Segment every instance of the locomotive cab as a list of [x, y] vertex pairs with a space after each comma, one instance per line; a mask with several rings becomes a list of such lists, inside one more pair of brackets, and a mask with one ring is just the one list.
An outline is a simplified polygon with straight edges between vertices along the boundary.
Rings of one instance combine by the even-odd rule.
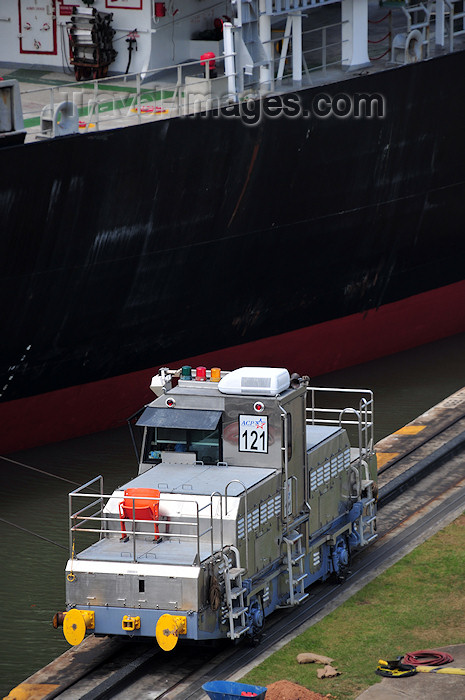
[[[197, 640], [259, 636], [266, 616], [278, 607], [295, 606], [307, 597], [306, 588], [314, 581], [333, 574], [343, 579], [352, 550], [365, 546], [376, 537], [376, 467], [373, 451], [373, 398], [370, 391], [354, 390], [358, 408], [334, 409], [326, 399], [337, 391], [308, 387], [308, 378], [292, 378], [284, 368], [246, 368], [227, 373], [203, 368], [161, 371], [151, 382], [157, 399], [145, 407], [137, 421], [143, 433], [138, 476], [105, 497], [101, 476], [70, 493], [70, 557], [67, 568], [67, 612], [64, 618], [64, 631], [69, 643], [80, 643], [87, 629], [103, 634], [156, 637], [162, 649], [171, 650], [180, 637]], [[98, 540], [79, 553], [75, 543], [81, 532], [94, 532]], [[348, 431], [354, 429], [360, 440], [351, 454]], [[316, 393], [325, 391], [323, 408], [316, 404]], [[79, 634], [75, 635], [75, 618], [79, 617]]]

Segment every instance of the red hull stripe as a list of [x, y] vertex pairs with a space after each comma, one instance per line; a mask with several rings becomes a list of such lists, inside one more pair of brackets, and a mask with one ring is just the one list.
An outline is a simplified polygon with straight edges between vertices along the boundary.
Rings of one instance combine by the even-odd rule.
[[[260, 340], [189, 358], [166, 360], [165, 366], [178, 367], [184, 364], [213, 366], [231, 370], [240, 366], [282, 366], [294, 371], [314, 377], [334, 370], [368, 361], [465, 331], [465, 281], [463, 281], [361, 313]], [[140, 407], [155, 398], [148, 388], [152, 376], [158, 371], [157, 367], [87, 384], [0, 404], [0, 455], [119, 426]]]

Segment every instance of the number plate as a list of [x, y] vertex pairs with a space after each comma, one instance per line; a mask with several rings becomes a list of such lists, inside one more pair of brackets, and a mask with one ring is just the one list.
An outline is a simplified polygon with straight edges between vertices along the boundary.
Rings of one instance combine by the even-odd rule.
[[239, 415], [239, 446], [238, 448], [240, 452], [251, 452], [268, 453], [268, 423], [267, 416], [245, 415]]

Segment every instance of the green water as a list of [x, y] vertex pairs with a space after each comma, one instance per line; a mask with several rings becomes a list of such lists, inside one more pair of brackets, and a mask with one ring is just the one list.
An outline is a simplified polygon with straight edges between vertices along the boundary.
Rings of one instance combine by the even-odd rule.
[[[55, 612], [63, 609], [64, 593], [64, 568], [68, 555], [67, 495], [74, 485], [0, 460], [1, 480], [2, 484], [0, 518], [10, 521], [52, 540], [66, 549], [37, 538], [0, 521], [1, 586], [0, 607], [0, 698], [7, 694], [9, 690], [68, 648], [61, 631], [52, 628], [51, 619]], [[465, 385], [465, 333], [432, 344], [319, 377], [312, 377], [312, 383], [323, 386], [371, 388], [375, 395], [375, 434], [377, 440], [395, 430]], [[80, 484], [99, 474], [104, 475], [106, 493], [136, 474], [137, 466], [127, 427], [15, 454], [10, 457]]]

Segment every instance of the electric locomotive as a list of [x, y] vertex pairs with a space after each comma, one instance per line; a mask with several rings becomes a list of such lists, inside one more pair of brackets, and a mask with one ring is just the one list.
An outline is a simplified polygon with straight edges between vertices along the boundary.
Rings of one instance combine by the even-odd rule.
[[[266, 617], [277, 608], [297, 606], [308, 596], [308, 585], [331, 575], [344, 579], [352, 552], [369, 544], [376, 538], [376, 459], [373, 449], [373, 396], [371, 391], [309, 387], [309, 378], [292, 375], [284, 368], [246, 367], [231, 372], [185, 367], [178, 370], [161, 369], [150, 385], [157, 398], [140, 412], [136, 425], [142, 431], [138, 475], [110, 494], [105, 495], [101, 475], [70, 493], [70, 556], [66, 569], [66, 612], [56, 616], [70, 645], [80, 644], [88, 630], [98, 634], [156, 638], [162, 650], [172, 650], [179, 639], [201, 640], [259, 638]], [[94, 542], [79, 552], [79, 539], [94, 537]], [[354, 445], [349, 444], [349, 432], [355, 431]], [[342, 396], [346, 407], [333, 406]]]

